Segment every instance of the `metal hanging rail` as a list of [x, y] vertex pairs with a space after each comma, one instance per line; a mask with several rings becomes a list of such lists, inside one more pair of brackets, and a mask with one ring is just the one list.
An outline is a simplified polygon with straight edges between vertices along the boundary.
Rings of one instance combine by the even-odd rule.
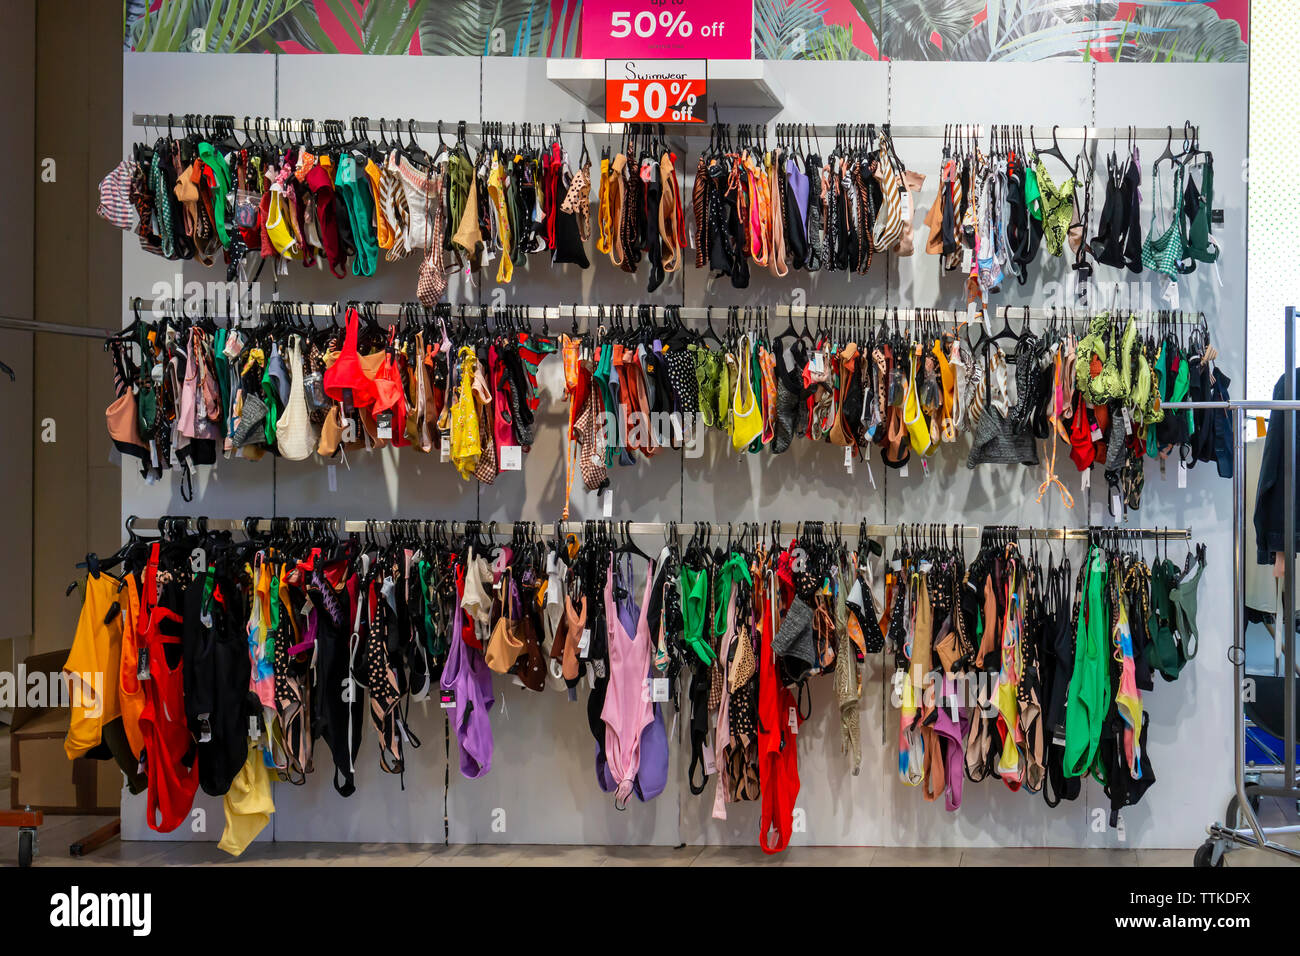
[[0, 329], [6, 329], [43, 334], [53, 334], [89, 338], [102, 339], [113, 334], [111, 330], [25, 319], [7, 316], [0, 316]]
[[[561, 319], [611, 317], [616, 309], [622, 308], [624, 317], [635, 318], [641, 308], [649, 308], [653, 317], [662, 319], [666, 309], [672, 309], [680, 318], [689, 320], [724, 319], [730, 306], [681, 307], [647, 303], [616, 303], [601, 306], [579, 305], [535, 306], [497, 306], [473, 304], [444, 304], [455, 315], [477, 316], [481, 314], [493, 315], [519, 308], [528, 319], [556, 321]], [[341, 314], [349, 304], [370, 305], [379, 316], [400, 316], [407, 307], [414, 305], [422, 312], [424, 307], [413, 301], [402, 303], [380, 303], [341, 299], [334, 302], [296, 302], [292, 300], [279, 300], [259, 303], [261, 313], [272, 313], [276, 306], [299, 307], [304, 315], [333, 317]], [[161, 301], [181, 315], [185, 314], [187, 299], [181, 301], [166, 299]], [[743, 315], [747, 309], [751, 315], [765, 311], [768, 306], [735, 306]], [[137, 296], [129, 299], [129, 307], [138, 301], [142, 304], [159, 301]], [[204, 299], [205, 305], [216, 306], [220, 301], [228, 305], [230, 300]], [[252, 316], [241, 309], [239, 315], [244, 318]]]
[[[945, 124], [911, 125], [875, 123], [877, 130], [886, 130], [896, 139], [941, 139], [958, 135], [969, 138], [986, 136], [993, 131], [1021, 129], [1037, 137], [1055, 135], [1058, 140], [1106, 139], [1163, 140], [1184, 136], [1184, 125], [1180, 122], [1176, 125], [1161, 127], [1055, 127], [1032, 124]], [[562, 133], [587, 133], [591, 135], [622, 136], [629, 128], [629, 124], [576, 120], [561, 120], [557, 122], [531, 122], [532, 134], [550, 135], [558, 125]], [[853, 123], [825, 124], [749, 123], [750, 128], [759, 130], [779, 125], [791, 127], [791, 132], [829, 138], [872, 121], [864, 119]], [[184, 114], [134, 114], [132, 121], [134, 126], [158, 129], [184, 127]], [[312, 123], [312, 133], [321, 134], [325, 120], [271, 118], [269, 133], [302, 133], [306, 123]], [[667, 124], [667, 129], [676, 137], [702, 137], [710, 134], [712, 124]], [[379, 132], [378, 119], [369, 117], [351, 117], [344, 122], [345, 132], [350, 131], [353, 118], [365, 130]], [[423, 134], [439, 134], [438, 121], [416, 121], [410, 129]], [[466, 135], [481, 136], [487, 122], [464, 122]], [[456, 135], [460, 120], [441, 122], [441, 132], [444, 137]], [[211, 125], [214, 114], [190, 114], [191, 118]], [[395, 118], [395, 132], [408, 132], [408, 123]], [[519, 132], [522, 122], [505, 120], [504, 127]], [[1190, 135], [1199, 136], [1199, 127], [1187, 127]], [[633, 124], [645, 129], [661, 124]], [[383, 117], [387, 129], [392, 129], [387, 117]], [[216, 114], [231, 120], [232, 114]], [[242, 126], [236, 125], [236, 132], [242, 132]]]
[[957, 309], [923, 306], [848, 304], [844, 305], [823, 304], [801, 306], [779, 305], [773, 307], [776, 319], [812, 319], [842, 317], [860, 317], [871, 309], [892, 320], [896, 312], [899, 321], [916, 322], [936, 315], [942, 317], [952, 315], [955, 321], [976, 324], [991, 322], [1006, 316], [1016, 323], [1027, 318], [1031, 321], [1047, 321], [1053, 318], [1066, 321], [1075, 318], [1093, 317], [1109, 311], [1141, 317], [1163, 313], [1181, 317], [1185, 320], [1196, 320], [1201, 313], [1188, 311], [1149, 309], [1132, 309], [1123, 305], [1107, 307], [1103, 305], [1087, 308], [1071, 308], [1048, 309], [1010, 305], [1000, 305], [983, 312], [971, 306], [965, 309]]
[[[370, 132], [379, 132], [379, 118], [351, 117], [347, 120], [269, 118], [270, 127], [264, 125], [262, 132], [272, 135], [280, 133], [302, 133], [309, 127], [314, 136], [322, 136], [325, 122], [342, 122], [345, 133], [350, 133], [354, 119], [358, 127]], [[608, 123], [600, 121], [561, 120], [546, 122], [529, 121], [531, 136], [550, 136], [558, 126], [562, 133], [620, 136], [630, 128], [629, 124]], [[382, 117], [386, 132], [392, 135], [405, 134], [412, 130], [416, 133], [441, 135], [454, 141], [462, 121], [443, 121], [440, 129], [437, 121], [417, 121], [411, 126], [405, 120]], [[171, 127], [173, 132], [185, 130], [186, 114], [136, 114], [132, 118], [133, 125], [161, 130]], [[525, 121], [507, 121], [493, 122], [464, 122], [463, 129], [467, 136], [481, 137], [485, 130], [500, 126], [505, 136], [520, 135]], [[210, 127], [217, 114], [189, 115], [189, 119]], [[682, 127], [674, 125], [671, 132], [682, 135]], [[236, 124], [234, 132], [243, 133], [243, 127]], [[636, 124], [646, 129], [655, 124]], [[231, 119], [231, 114], [223, 114], [222, 119]]]
[[[931, 315], [952, 315], [955, 321], [975, 324], [991, 322], [1006, 315], [1013, 321], [1047, 321], [1053, 318], [1064, 320], [1079, 316], [1079, 309], [1054, 310], [1013, 306], [1000, 306], [987, 312], [933, 307], [881, 305], [748, 305], [674, 306], [655, 303], [616, 303], [605, 305], [501, 306], [443, 303], [456, 315], [475, 316], [519, 309], [526, 318], [551, 322], [569, 318], [611, 317], [616, 309], [622, 308], [624, 316], [635, 318], [641, 308], [649, 308], [652, 318], [662, 318], [670, 308], [683, 320], [725, 319], [730, 309], [737, 309], [741, 316], [771, 312], [775, 319], [809, 319], [862, 316], [872, 309], [891, 319], [896, 311], [899, 321], [914, 322]], [[411, 305], [424, 310], [417, 302], [383, 303], [339, 299], [334, 302], [309, 302], [287, 299], [259, 303], [261, 313], [271, 313], [278, 306], [296, 307], [303, 315], [333, 317], [341, 314], [349, 303], [370, 305], [378, 316], [399, 316]], [[177, 314], [186, 314], [186, 304], [196, 301], [188, 298], [182, 301], [135, 296], [129, 299], [128, 306], [153, 302], [155, 309], [160, 301]], [[231, 306], [230, 299], [215, 297], [203, 300], [205, 307]], [[1126, 310], [1136, 315], [1154, 315], [1164, 310]], [[1200, 313], [1184, 311], [1172, 313], [1193, 321]], [[100, 337], [112, 333], [82, 329], [82, 333]], [[237, 312], [241, 318], [251, 318], [251, 314], [242, 308]], [[1084, 314], [1090, 316], [1101, 313], [1084, 309]], [[1251, 408], [1269, 407], [1265, 404], [1254, 403]], [[1212, 407], [1230, 407], [1223, 404]]]
[[[553, 522], [533, 521], [499, 522], [477, 520], [379, 518], [371, 519], [349, 519], [282, 516], [277, 520], [332, 523], [338, 533], [362, 533], [369, 529], [384, 532], [404, 521], [427, 522], [443, 520], [453, 533], [477, 525], [480, 531], [510, 535], [516, 527], [548, 532], [558, 527], [562, 533], [580, 533], [589, 527], [610, 526], [633, 535], [661, 534], [675, 527], [678, 537], [690, 535], [698, 526], [707, 527], [714, 535], [724, 530], [738, 533], [743, 525], [757, 526], [764, 534], [776, 530], [783, 535], [796, 535], [815, 527], [827, 534], [856, 538], [862, 531], [862, 524], [832, 521], [772, 522], [729, 522], [724, 526], [715, 522], [629, 522], [601, 519]], [[1086, 541], [1095, 535], [1120, 540], [1191, 540], [1191, 530], [1186, 528], [1120, 528], [1104, 526], [1050, 528], [1007, 525], [976, 525], [904, 522], [896, 524], [870, 524], [865, 526], [867, 537], [889, 537], [946, 533], [949, 538], [977, 539], [987, 532], [1003, 532], [1027, 539], [1049, 541]], [[136, 530], [157, 530], [163, 523], [185, 520], [187, 530], [229, 531], [266, 530], [263, 524], [277, 519], [265, 516], [242, 519], [211, 519], [201, 516], [178, 516], [150, 519], [128, 519], [128, 528]]]

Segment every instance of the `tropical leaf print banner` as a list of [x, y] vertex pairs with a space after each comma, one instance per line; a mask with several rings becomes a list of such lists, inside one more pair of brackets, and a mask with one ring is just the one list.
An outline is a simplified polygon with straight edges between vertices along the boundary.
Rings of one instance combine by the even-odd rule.
[[[865, 59], [983, 61], [1088, 60], [1099, 62], [1217, 62], [1246, 60], [1250, 0], [1134, 0], [1120, 3], [1091, 0], [754, 0], [754, 56], [766, 59]], [[581, 57], [581, 0], [126, 0], [124, 7], [124, 49], [134, 51], [318, 53], [338, 54]]]

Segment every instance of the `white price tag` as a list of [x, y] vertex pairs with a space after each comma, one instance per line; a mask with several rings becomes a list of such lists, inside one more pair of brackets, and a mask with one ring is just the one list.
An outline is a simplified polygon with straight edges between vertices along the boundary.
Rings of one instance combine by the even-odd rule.
[[848, 474], [853, 474], [854, 470], [854, 465], [853, 450], [852, 446], [846, 446], [844, 450], [844, 465], [845, 469]]
[[499, 466], [501, 471], [519, 471], [522, 467], [522, 450], [521, 446], [515, 445], [503, 445], [500, 449], [500, 461]]
[[1178, 463], [1178, 488], [1183, 489], [1187, 488], [1187, 467], [1186, 462], [1180, 459]]
[[1118, 492], [1112, 494], [1111, 505], [1111, 509], [1114, 515], [1118, 519], [1122, 514], [1122, 505], [1120, 496]]
[[899, 476], [902, 478], [907, 478], [909, 474], [909, 467], [908, 463], [904, 463], [899, 470]]
[[336, 465], [331, 464], [327, 466], [327, 472], [328, 488], [331, 493], [335, 493], [338, 490]]
[[1081, 491], [1086, 492], [1090, 487], [1091, 468], [1085, 468], [1080, 474], [1080, 487]]
[[612, 496], [612, 489], [606, 489], [603, 495], [603, 517], [607, 518], [611, 518], [613, 513]]
[[260, 733], [258, 723], [258, 718], [255, 714], [249, 716], [249, 727], [248, 734], [250, 739], [257, 740], [260, 738]]
[[711, 776], [716, 774], [717, 770], [713, 751], [711, 745], [705, 744], [703, 747], [703, 754], [704, 772], [706, 776]]
[[667, 702], [669, 699], [669, 680], [665, 677], [658, 677], [653, 679], [652, 684], [652, 702]]
[[798, 717], [797, 708], [792, 706], [789, 709], [788, 723], [792, 734], [797, 734], [798, 730]]
[[585, 656], [589, 649], [591, 633], [590, 629], [584, 629], [578, 644], [578, 652], [580, 656]]

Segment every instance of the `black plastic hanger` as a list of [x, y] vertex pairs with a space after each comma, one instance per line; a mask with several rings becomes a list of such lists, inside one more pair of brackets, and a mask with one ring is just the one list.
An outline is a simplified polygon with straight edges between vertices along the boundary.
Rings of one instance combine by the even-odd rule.
[[1054, 125], [1052, 129], [1052, 146], [1040, 149], [1037, 145], [1034, 135], [1034, 128], [1032, 124], [1030, 126], [1031, 144], [1035, 155], [1039, 157], [1048, 156], [1054, 156], [1064, 165], [1074, 171], [1074, 165], [1068, 162], [1060, 150], [1057, 135], [1058, 126]]

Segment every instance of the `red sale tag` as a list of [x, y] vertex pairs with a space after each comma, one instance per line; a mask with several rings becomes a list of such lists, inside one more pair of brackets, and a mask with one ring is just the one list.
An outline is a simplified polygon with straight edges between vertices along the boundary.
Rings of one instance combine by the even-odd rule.
[[706, 123], [707, 60], [629, 60], [606, 60], [606, 121], [616, 123]]

